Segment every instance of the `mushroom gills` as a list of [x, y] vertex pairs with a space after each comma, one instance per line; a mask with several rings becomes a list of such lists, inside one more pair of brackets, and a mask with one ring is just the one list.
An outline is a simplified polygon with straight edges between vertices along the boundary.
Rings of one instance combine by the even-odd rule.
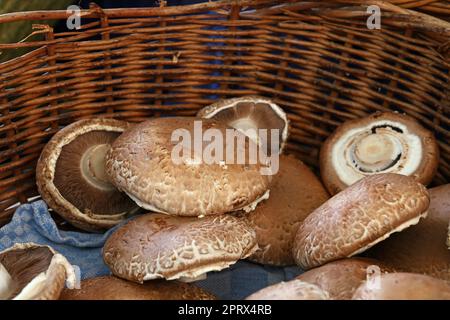
[[377, 239], [376, 239], [368, 245], [361, 248], [349, 255], [348, 258], [352, 257], [361, 253], [367, 250], [375, 245], [380, 242], [388, 238], [394, 233], [399, 232], [411, 226], [415, 225], [419, 222], [421, 218], [426, 218], [428, 211], [425, 211], [425, 212], [418, 216], [403, 223], [396, 228]]

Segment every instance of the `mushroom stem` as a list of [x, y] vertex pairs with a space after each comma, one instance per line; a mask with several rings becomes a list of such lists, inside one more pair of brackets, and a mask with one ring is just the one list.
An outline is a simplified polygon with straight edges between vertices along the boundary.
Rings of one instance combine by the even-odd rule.
[[372, 172], [385, 169], [385, 168], [389, 167], [396, 158], [398, 154], [394, 143], [389, 135], [379, 134], [371, 134], [363, 137], [356, 142], [354, 151], [354, 155], [361, 169], [367, 170]]
[[14, 291], [13, 285], [13, 281], [11, 276], [4, 266], [0, 262], [0, 300], [5, 300], [10, 298]]
[[104, 166], [106, 153], [111, 146], [108, 144], [99, 144], [101, 145], [96, 145], [89, 148], [82, 157], [81, 162], [81, 170], [83, 175], [87, 181], [96, 187], [106, 190], [110, 190], [114, 189], [113, 185], [109, 182], [106, 174]]

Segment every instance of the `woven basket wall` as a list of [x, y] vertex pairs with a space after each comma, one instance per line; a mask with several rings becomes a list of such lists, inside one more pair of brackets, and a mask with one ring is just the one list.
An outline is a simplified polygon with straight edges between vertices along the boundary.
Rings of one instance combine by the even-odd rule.
[[[448, 22], [378, 1], [383, 10], [381, 30], [368, 30], [365, 1], [322, 1], [302, 3], [263, 0], [259, 1], [220, 1], [187, 6], [138, 9], [117, 9], [103, 10], [95, 5], [81, 13], [87, 19], [80, 30], [56, 34], [51, 28], [40, 26], [44, 39], [39, 41], [0, 45], [0, 51], [29, 47], [34, 49], [30, 53], [0, 64], [0, 223], [7, 222], [18, 203], [23, 203], [38, 195], [34, 179], [36, 162], [44, 145], [53, 134], [64, 126], [82, 118], [105, 116], [132, 121], [141, 121], [149, 117], [172, 115], [194, 115], [198, 109], [218, 99], [253, 94], [270, 97], [286, 110], [291, 121], [291, 134], [288, 149], [317, 170], [318, 151], [323, 140], [343, 121], [364, 116], [378, 110], [395, 110], [409, 114], [435, 133], [440, 145], [441, 157], [439, 171], [433, 184], [450, 183], [450, 27]], [[0, 15], [0, 25], [14, 21], [43, 19], [66, 20], [66, 11], [46, 11]]]

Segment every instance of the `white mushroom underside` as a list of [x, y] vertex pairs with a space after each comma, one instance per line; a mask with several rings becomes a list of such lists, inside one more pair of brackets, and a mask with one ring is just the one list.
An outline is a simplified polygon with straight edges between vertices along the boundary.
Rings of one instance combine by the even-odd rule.
[[0, 300], [4, 300], [10, 298], [14, 291], [12, 278], [11, 277], [9, 273], [4, 266], [0, 263]]
[[[366, 126], [352, 129], [345, 133], [333, 146], [331, 155], [333, 167], [339, 178], [345, 185], [351, 185], [365, 176], [370, 174], [384, 172], [392, 172], [405, 175], [412, 175], [417, 169], [421, 163], [423, 150], [421, 140], [417, 135], [410, 133], [405, 125], [397, 122], [386, 120], [381, 120], [373, 122]], [[390, 126], [401, 129], [404, 133], [398, 133], [392, 132], [393, 136], [395, 134], [404, 141], [404, 145], [407, 145], [407, 148], [403, 148], [399, 142], [396, 143], [395, 148], [402, 153], [401, 161], [399, 161], [392, 166], [382, 171], [370, 173], [360, 172], [355, 166], [349, 156], [349, 151], [356, 136], [365, 134], [375, 127], [382, 127], [384, 126]]]
[[352, 257], [361, 253], [367, 250], [375, 245], [391, 236], [394, 233], [399, 232], [413, 225], [415, 225], [419, 222], [421, 218], [425, 218], [427, 216], [428, 212], [429, 211], [426, 211], [420, 215], [401, 224], [401, 225], [377, 239], [371, 243], [363, 247], [349, 255], [348, 258]]

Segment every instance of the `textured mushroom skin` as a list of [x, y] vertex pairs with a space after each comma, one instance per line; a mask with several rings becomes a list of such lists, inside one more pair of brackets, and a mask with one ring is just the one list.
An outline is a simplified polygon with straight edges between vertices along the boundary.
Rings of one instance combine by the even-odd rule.
[[34, 294], [31, 298], [35, 300], [53, 300], [58, 299], [67, 281], [70, 287], [74, 286], [75, 280], [75, 274], [73, 268], [63, 256], [55, 252], [51, 247], [30, 243], [18, 243], [12, 247], [0, 252], [0, 262], [10, 274], [13, 280], [14, 290], [10, 298], [16, 298], [27, 285], [36, 277], [41, 274], [45, 274], [45, 283], [41, 291]]
[[300, 275], [296, 278], [308, 283], [314, 284], [330, 294], [330, 299], [337, 300], [350, 300], [358, 287], [367, 279], [368, 273], [368, 268], [372, 266], [377, 266], [381, 273], [389, 272], [393, 270], [380, 264], [380, 262], [372, 259], [358, 258], [349, 258], [331, 262], [319, 267], [311, 269]]
[[256, 231], [257, 240], [259, 249], [253, 255], [249, 257], [249, 260], [261, 263], [282, 266], [296, 264], [292, 255], [292, 248], [295, 235], [300, 222], [304, 220], [311, 212], [325, 202], [329, 197], [327, 192], [319, 180], [307, 166], [293, 156], [289, 156], [281, 155], [279, 172], [272, 180], [270, 186], [270, 197], [257, 206], [256, 209], [245, 216]]
[[246, 300], [329, 300], [329, 294], [316, 285], [309, 283], [296, 279], [290, 281], [286, 282], [282, 282], [262, 289], [254, 293], [246, 298]]
[[435, 138], [432, 132], [427, 130], [423, 127], [414, 119], [406, 115], [392, 112], [377, 112], [369, 116], [361, 119], [349, 120], [337, 128], [326, 140], [323, 144], [320, 151], [320, 170], [323, 183], [332, 196], [346, 188], [348, 185], [341, 181], [333, 165], [331, 154], [333, 147], [343, 134], [354, 128], [367, 126], [372, 123], [384, 120], [401, 123], [407, 127], [409, 132], [420, 137], [422, 148], [422, 159], [419, 166], [411, 176], [421, 183], [425, 185], [430, 183], [437, 171], [439, 156], [439, 148]]
[[353, 300], [450, 300], [450, 282], [425, 275], [410, 273], [388, 273], [380, 276], [379, 281], [376, 286], [367, 282], [363, 283], [354, 293]]
[[102, 277], [92, 278], [81, 281], [80, 285], [80, 289], [64, 289], [60, 296], [60, 300], [215, 300], [216, 297], [200, 288], [193, 285], [176, 281], [155, 280], [147, 282], [143, 284], [138, 284], [111, 276], [106, 276]]
[[448, 223], [450, 220], [450, 184], [446, 184], [435, 188], [429, 189], [430, 197], [430, 205], [427, 217], [423, 219], [416, 225], [409, 228], [398, 234], [394, 234], [388, 239], [375, 246], [367, 252], [367, 255], [374, 258], [399, 271], [406, 272], [423, 273], [435, 277], [450, 281], [450, 252], [445, 243], [448, 230]]
[[[194, 121], [202, 121], [203, 132], [209, 129], [219, 129], [225, 138], [225, 127], [214, 120], [176, 117], [178, 118], [157, 118], [146, 121], [133, 127], [122, 134], [113, 144], [106, 157], [106, 169], [108, 175], [117, 188], [124, 191], [140, 205], [148, 210], [182, 216], [198, 216], [219, 214], [236, 210], [251, 204], [266, 192], [270, 181], [270, 176], [261, 175], [262, 164], [207, 164], [203, 162], [199, 164], [186, 163], [176, 164], [172, 158], [172, 149], [177, 143], [171, 142], [172, 133], [177, 129], [188, 129], [194, 138]], [[253, 143], [249, 140], [244, 152], [248, 154], [249, 143]]]
[[380, 239], [397, 229], [406, 223], [423, 215], [429, 207], [429, 194], [425, 187], [411, 177], [395, 174], [388, 173], [369, 176], [364, 178], [333, 197], [308, 216], [299, 227], [294, 242], [294, 258], [300, 267], [307, 269], [321, 265], [327, 262], [354, 255], [374, 244]]
[[105, 130], [117, 132], [122, 132], [130, 125], [126, 122], [104, 118], [80, 120], [62, 129], [54, 135], [46, 145], [42, 151], [36, 167], [36, 183], [41, 196], [47, 204], [61, 216], [75, 226], [81, 229], [89, 231], [101, 231], [112, 227], [122, 220], [112, 217], [104, 216], [100, 219], [83, 213], [79, 210], [59, 193], [53, 181], [54, 170], [56, 166], [58, 156], [55, 151], [68, 143], [76, 135], [82, 132], [87, 132], [95, 130]]
[[210, 216], [202, 218], [184, 217], [178, 217], [161, 214], [145, 214], [127, 223], [110, 236], [105, 244], [103, 251], [104, 261], [116, 276], [136, 282], [158, 278], [175, 279], [186, 277], [194, 278], [209, 271], [220, 270], [253, 253], [257, 248], [255, 232], [244, 219], [240, 219], [231, 215]]

